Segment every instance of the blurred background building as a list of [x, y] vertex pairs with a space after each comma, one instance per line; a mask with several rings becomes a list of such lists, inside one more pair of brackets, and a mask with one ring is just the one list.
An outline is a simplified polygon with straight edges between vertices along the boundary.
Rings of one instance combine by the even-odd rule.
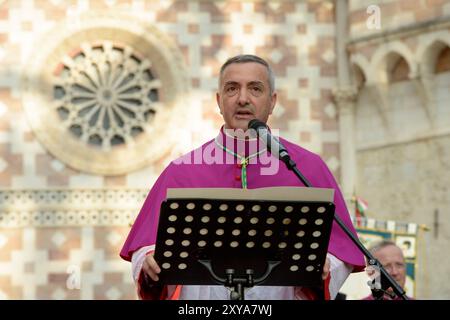
[[[449, 241], [450, 172], [450, 1], [438, 0], [237, 1], [107, 0], [0, 0], [0, 299], [137, 299], [129, 265], [118, 257], [119, 251], [150, 187], [168, 162], [215, 136], [222, 123], [215, 100], [219, 68], [228, 57], [241, 53], [257, 54], [267, 59], [274, 68], [279, 99], [269, 125], [280, 130], [282, 136], [322, 156], [338, 179], [353, 214], [355, 204], [351, 199], [357, 195], [368, 202], [367, 218], [386, 223], [376, 230], [389, 229], [389, 221], [415, 227], [402, 235], [416, 234], [426, 226], [431, 230], [414, 239], [415, 297], [421, 299], [450, 298], [450, 287], [446, 281], [450, 259], [447, 254]], [[397, 229], [395, 239], [403, 233]]]

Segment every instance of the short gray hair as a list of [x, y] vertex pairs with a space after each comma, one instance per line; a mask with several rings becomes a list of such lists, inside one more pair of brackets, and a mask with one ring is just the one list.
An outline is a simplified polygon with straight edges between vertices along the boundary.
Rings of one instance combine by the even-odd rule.
[[384, 248], [389, 246], [393, 246], [398, 247], [396, 243], [390, 240], [385, 239], [383, 240], [377, 241], [370, 245], [369, 249], [368, 249], [371, 254], [373, 254], [378, 251]]
[[219, 83], [222, 78], [225, 69], [230, 65], [236, 63], [247, 63], [251, 62], [258, 63], [266, 67], [268, 75], [269, 84], [270, 90], [270, 94], [272, 94], [275, 90], [275, 78], [274, 73], [267, 61], [255, 55], [245, 54], [241, 54], [243, 55], [238, 55], [230, 58], [223, 64], [220, 70], [220, 74]]

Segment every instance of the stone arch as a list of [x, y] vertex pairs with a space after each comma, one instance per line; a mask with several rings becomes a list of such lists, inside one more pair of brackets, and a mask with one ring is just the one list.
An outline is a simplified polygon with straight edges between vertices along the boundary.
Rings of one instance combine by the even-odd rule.
[[408, 76], [411, 79], [415, 77], [417, 73], [417, 66], [412, 53], [407, 46], [399, 42], [395, 42], [389, 44], [383, 45], [374, 53], [371, 65], [371, 82], [377, 82], [387, 84], [391, 78], [390, 70], [391, 72], [399, 63], [404, 64], [409, 69]]
[[352, 55], [350, 59], [351, 63], [351, 75], [353, 83], [359, 90], [368, 80], [368, 76], [370, 68], [370, 67], [369, 63], [365, 57], [359, 54], [355, 55]]
[[422, 37], [420, 44], [418, 55], [420, 63], [420, 81], [423, 87], [422, 91], [425, 98], [425, 104], [428, 109], [428, 113], [433, 127], [447, 127], [450, 114], [448, 111], [448, 87], [450, 80], [448, 72], [450, 71], [450, 33], [447, 31], [443, 31], [436, 34]]
[[366, 78], [364, 73], [362, 69], [356, 64], [354, 64], [351, 66], [352, 70], [351, 74], [352, 80], [353, 85], [356, 86], [357, 90], [360, 91], [364, 86], [366, 82]]
[[440, 39], [434, 41], [430, 44], [426, 48], [423, 53], [420, 60], [420, 70], [423, 75], [431, 75], [436, 73], [436, 66], [438, 62], [439, 57], [442, 52], [450, 47], [450, 40], [444, 41]]
[[409, 80], [409, 74], [410, 70], [409, 66], [405, 60], [402, 56], [396, 53], [389, 53], [386, 58], [386, 64], [388, 79], [389, 83], [399, 82], [402, 81]]
[[423, 36], [419, 38], [419, 44], [416, 55], [419, 62], [419, 70], [422, 76], [429, 76], [434, 74], [435, 69], [436, 61], [440, 52], [446, 47], [450, 47], [450, 32], [446, 31], [441, 31], [441, 32], [423, 35]]
[[450, 71], [450, 46], [447, 46], [441, 50], [438, 56], [435, 66], [435, 73], [439, 73], [448, 72]]

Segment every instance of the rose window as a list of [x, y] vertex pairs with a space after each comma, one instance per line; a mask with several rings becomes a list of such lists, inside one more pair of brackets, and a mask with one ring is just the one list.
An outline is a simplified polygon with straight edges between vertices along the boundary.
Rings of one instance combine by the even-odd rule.
[[83, 44], [80, 50], [70, 57], [67, 55], [55, 73], [57, 81], [54, 87], [54, 94], [56, 111], [64, 126], [72, 135], [84, 142], [107, 150], [117, 145], [126, 144], [144, 131], [146, 126], [153, 117], [159, 107], [159, 91], [161, 87], [161, 83], [151, 68], [151, 61], [142, 57], [127, 46], [121, 47], [106, 41], [97, 45]]
[[145, 167], [162, 165], [179, 144], [179, 133], [189, 113], [188, 79], [183, 57], [173, 39], [151, 24], [126, 14], [93, 12], [77, 18], [76, 23], [64, 20], [37, 38], [34, 47], [40, 48], [30, 53], [23, 75], [23, 106], [29, 124], [36, 138], [52, 157], [81, 172], [99, 175], [123, 175]]

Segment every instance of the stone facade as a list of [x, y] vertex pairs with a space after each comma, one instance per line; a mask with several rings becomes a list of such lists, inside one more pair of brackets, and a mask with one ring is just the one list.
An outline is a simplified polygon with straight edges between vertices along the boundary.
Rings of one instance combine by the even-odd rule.
[[[63, 1], [0, 1], [0, 240], [0, 293], [2, 298], [54, 299], [127, 299], [136, 297], [131, 277], [130, 265], [119, 258], [118, 253], [148, 190], [169, 161], [215, 136], [222, 123], [215, 100], [219, 67], [230, 56], [240, 53], [254, 53], [265, 57], [273, 66], [277, 77], [278, 103], [270, 124], [288, 139], [322, 155], [338, 178], [340, 170], [337, 113], [332, 94], [336, 79], [334, 5], [333, 1], [131, 1], [89, 0], [70, 3]], [[147, 109], [132, 110], [143, 104]]]
[[369, 217], [380, 219], [414, 222], [429, 227], [431, 232], [423, 232], [418, 245], [418, 263], [416, 283], [416, 298], [432, 299], [449, 298], [450, 292], [443, 279], [447, 271], [449, 260], [442, 252], [446, 250], [450, 231], [447, 221], [450, 201], [447, 183], [449, 179], [448, 166], [450, 147], [449, 133], [450, 123], [449, 95], [450, 81], [450, 3], [446, 1], [380, 1], [381, 30], [369, 30], [363, 18], [368, 1], [350, 1], [351, 35], [348, 46], [354, 83], [358, 90], [355, 106], [355, 151], [356, 157], [355, 192], [369, 202]]

